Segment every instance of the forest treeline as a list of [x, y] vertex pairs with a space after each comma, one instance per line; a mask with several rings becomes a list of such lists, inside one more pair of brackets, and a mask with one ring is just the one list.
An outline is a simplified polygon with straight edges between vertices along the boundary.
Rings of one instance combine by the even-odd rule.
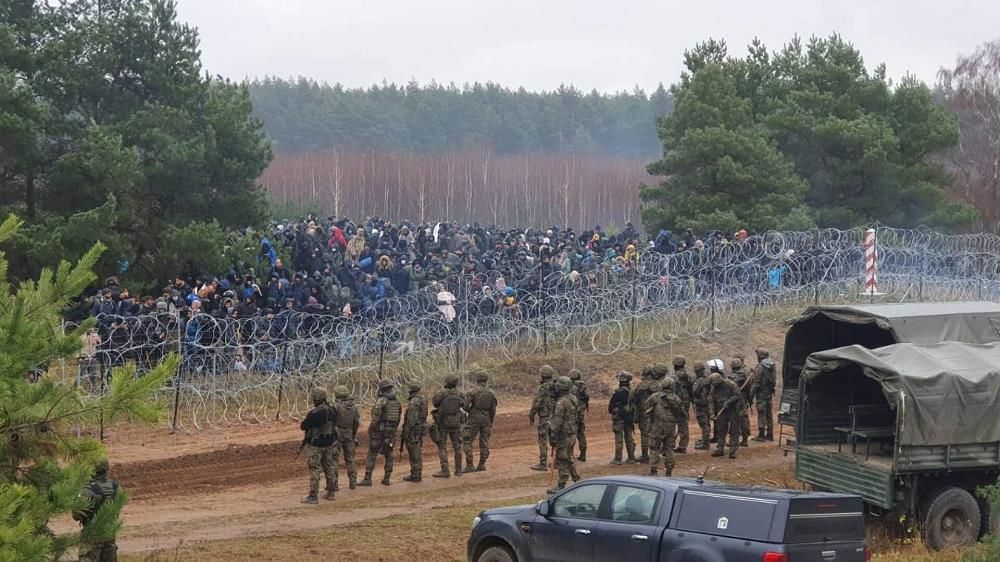
[[572, 86], [561, 86], [554, 91], [531, 92], [522, 88], [512, 89], [493, 83], [456, 84], [383, 83], [364, 88], [349, 88], [317, 82], [309, 78], [287, 79], [269, 77], [249, 83], [255, 115], [260, 118], [275, 150], [285, 152], [324, 150], [329, 148], [394, 150], [426, 153], [484, 147], [502, 155], [535, 152], [601, 153], [617, 156], [650, 158], [660, 156], [661, 148], [656, 129], [656, 117], [668, 114], [673, 106], [672, 97], [662, 85], [650, 94], [637, 87], [632, 91], [605, 95], [594, 90], [587, 94]]

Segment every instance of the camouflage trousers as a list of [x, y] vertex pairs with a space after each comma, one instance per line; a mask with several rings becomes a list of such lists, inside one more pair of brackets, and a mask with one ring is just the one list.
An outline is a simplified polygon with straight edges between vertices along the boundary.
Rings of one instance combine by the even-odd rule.
[[764, 399], [759, 398], [756, 400], [757, 416], [757, 425], [759, 430], [768, 434], [773, 434], [773, 422], [772, 399], [768, 397]]
[[422, 478], [422, 453], [423, 431], [414, 431], [409, 431], [405, 440], [405, 444], [410, 466], [410, 475], [417, 478]]
[[537, 441], [539, 449], [539, 464], [548, 464], [549, 431], [548, 433], [548, 418], [539, 418], [537, 428]]
[[695, 404], [694, 407], [696, 420], [698, 424], [701, 435], [702, 442], [707, 445], [710, 439], [711, 428], [707, 406]]
[[79, 562], [117, 562], [117, 546], [114, 540], [92, 544], [82, 543], [79, 547]]
[[345, 468], [350, 481], [355, 482], [357, 477], [356, 454], [356, 447], [354, 437], [347, 436], [339, 437], [339, 443], [344, 461]]
[[675, 463], [673, 445], [676, 434], [676, 425], [670, 424], [663, 427], [654, 428], [650, 436], [650, 456], [649, 465], [652, 470], [658, 470], [661, 457], [663, 458], [664, 466], [664, 476], [671, 476]]
[[337, 459], [339, 451], [339, 447], [332, 446], [324, 447], [319, 447], [308, 445], [306, 451], [307, 464], [310, 476], [309, 481], [309, 496], [317, 496], [318, 494], [321, 477], [325, 475], [326, 483], [326, 491], [330, 492], [334, 491], [337, 481]]
[[684, 408], [684, 412], [683, 415], [677, 418], [677, 425], [676, 436], [671, 438], [671, 444], [672, 446], [676, 438], [677, 446], [678, 448], [685, 449], [688, 447], [690, 438], [688, 425], [689, 423], [689, 408]]
[[393, 450], [396, 436], [394, 432], [385, 431], [387, 432], [374, 432], [369, 435], [369, 447], [365, 466], [366, 476], [371, 474], [374, 470], [377, 457], [382, 454], [385, 458], [384, 473], [386, 477], [390, 476], [393, 470], [394, 460]]
[[612, 429], [614, 434], [615, 450], [614, 460], [622, 460], [623, 444], [625, 448], [629, 459], [633, 459], [635, 455], [634, 426], [632, 422], [623, 420], [614, 420], [612, 423]]
[[454, 453], [455, 474], [457, 474], [461, 471], [462, 465], [462, 440], [460, 428], [450, 429], [444, 427], [440, 427], [440, 436], [441, 440], [437, 443], [438, 449], [438, 454], [442, 472], [449, 472], [448, 453], [448, 444], [450, 440]]
[[649, 429], [649, 423], [641, 419], [637, 423], [640, 435], [640, 445], [642, 453], [648, 453], [649, 441], [650, 434]]
[[578, 419], [577, 432], [576, 439], [580, 454], [585, 454], [587, 449], [587, 443], [585, 421], [585, 416], [581, 413]]
[[739, 429], [741, 438], [745, 440], [750, 437], [750, 429], [749, 408], [743, 408], [739, 413]]
[[474, 464], [474, 442], [478, 435], [479, 454], [480, 452], [479, 464], [484, 466], [489, 456], [489, 442], [491, 435], [491, 425], [487, 424], [473, 424], [469, 423], [464, 427], [462, 433], [463, 443], [466, 465], [470, 466]]
[[741, 435], [741, 424], [740, 415], [736, 413], [725, 412], [716, 418], [717, 438], [717, 447], [720, 451], [725, 449], [727, 437], [729, 442], [730, 453], [734, 455], [738, 448]]
[[558, 472], [558, 485], [561, 487], [565, 485], [569, 479], [578, 480], [580, 477], [576, 469], [573, 451], [576, 444], [576, 439], [575, 435], [571, 435], [555, 440], [551, 443], [555, 452], [555, 468]]

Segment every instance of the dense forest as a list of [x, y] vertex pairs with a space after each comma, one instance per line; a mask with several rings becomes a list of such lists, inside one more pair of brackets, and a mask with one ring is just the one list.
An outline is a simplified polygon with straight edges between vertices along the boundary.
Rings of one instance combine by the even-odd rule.
[[276, 151], [285, 152], [323, 150], [335, 147], [343, 149], [372, 148], [426, 153], [484, 147], [501, 154], [533, 152], [603, 153], [614, 156], [654, 158], [662, 153], [656, 130], [656, 117], [668, 114], [673, 108], [673, 98], [661, 84], [651, 95], [640, 89], [608, 95], [595, 91], [584, 93], [572, 86], [563, 86], [551, 92], [529, 92], [522, 88], [514, 90], [494, 83], [463, 85], [430, 83], [422, 85], [414, 81], [404, 85], [385, 83], [364, 89], [319, 83], [307, 78], [288, 80], [273, 77], [252, 81], [250, 89], [255, 115], [261, 119]]

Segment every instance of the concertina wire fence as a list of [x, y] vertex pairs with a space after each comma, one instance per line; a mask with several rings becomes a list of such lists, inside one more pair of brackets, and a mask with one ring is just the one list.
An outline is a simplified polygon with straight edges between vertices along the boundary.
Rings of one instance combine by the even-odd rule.
[[805, 232], [768, 232], [742, 242], [671, 255], [646, 253], [631, 271], [596, 270], [579, 276], [556, 273], [534, 281], [539, 269], [521, 271], [515, 284], [532, 288], [519, 293], [515, 307], [496, 304], [498, 272], [450, 278], [444, 285], [455, 297], [455, 319], [446, 322], [434, 292], [421, 288], [385, 302], [380, 314], [359, 315], [350, 321], [331, 315], [290, 312], [269, 318], [221, 319], [201, 313], [196, 337], [191, 337], [183, 321], [173, 314], [129, 317], [92, 358], [50, 365], [90, 394], [104, 392], [112, 368], [134, 361], [139, 376], [171, 352], [182, 355], [180, 371], [160, 393], [169, 410], [168, 424], [175, 430], [192, 431], [224, 424], [259, 423], [302, 416], [307, 408], [307, 390], [314, 385], [346, 385], [359, 401], [373, 398], [376, 380], [386, 378], [395, 382], [436, 380], [448, 372], [464, 373], [471, 352], [507, 360], [533, 353], [569, 353], [575, 359], [591, 354], [609, 355], [629, 348], [644, 349], [670, 344], [676, 339], [746, 328], [749, 345], [754, 325], [782, 320], [790, 311], [815, 303], [993, 300], [1000, 298], [1000, 235], [945, 235], [924, 229], [906, 230], [878, 227], [878, 295], [862, 294], [863, 230], [817, 230]]

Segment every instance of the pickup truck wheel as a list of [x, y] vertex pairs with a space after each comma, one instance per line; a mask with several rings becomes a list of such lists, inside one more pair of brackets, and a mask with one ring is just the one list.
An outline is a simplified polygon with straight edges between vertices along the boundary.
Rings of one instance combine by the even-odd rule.
[[940, 550], [945, 548], [966, 546], [975, 543], [978, 538], [981, 524], [981, 515], [978, 502], [968, 491], [952, 486], [945, 486], [930, 493], [921, 504], [921, 525], [926, 545], [931, 549]]
[[494, 546], [484, 550], [477, 558], [475, 562], [517, 562], [517, 559], [513, 551], [509, 548], [505, 546]]

